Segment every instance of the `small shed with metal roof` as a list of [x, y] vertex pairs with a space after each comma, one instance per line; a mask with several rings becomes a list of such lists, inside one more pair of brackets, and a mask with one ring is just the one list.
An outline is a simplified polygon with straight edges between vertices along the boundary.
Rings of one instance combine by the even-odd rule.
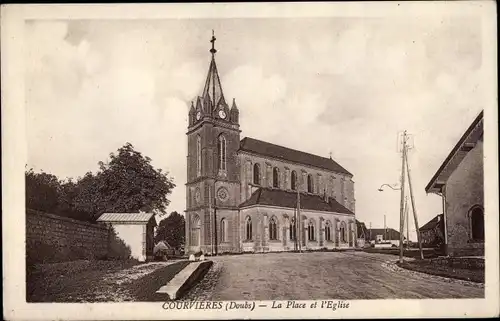
[[153, 256], [154, 242], [154, 229], [157, 224], [153, 213], [138, 212], [140, 213], [104, 213], [96, 220], [113, 228], [117, 237], [121, 239], [131, 250], [131, 257], [143, 262], [152, 257]]

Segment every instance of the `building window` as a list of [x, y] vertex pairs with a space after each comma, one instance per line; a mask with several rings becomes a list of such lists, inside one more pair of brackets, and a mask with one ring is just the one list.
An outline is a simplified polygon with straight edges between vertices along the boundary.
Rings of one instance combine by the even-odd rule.
[[290, 221], [290, 240], [295, 241], [296, 239], [296, 234], [297, 232], [296, 227], [296, 223], [295, 218], [292, 218]]
[[273, 170], [273, 187], [275, 188], [279, 188], [279, 170], [276, 166]]
[[470, 217], [471, 235], [471, 239], [474, 240], [480, 241], [484, 241], [484, 213], [482, 208], [478, 206], [475, 206], [470, 212]]
[[201, 149], [201, 138], [199, 134], [197, 137], [197, 141], [196, 146], [197, 146], [196, 150], [197, 156], [197, 176], [201, 176], [201, 166], [202, 162]]
[[340, 232], [339, 233], [341, 238], [341, 242], [346, 243], [347, 241], [346, 233], [346, 229], [345, 222], [341, 222], [340, 228]]
[[315, 229], [314, 222], [311, 220], [308, 225], [308, 240], [310, 241], [314, 241], [315, 239]]
[[226, 219], [222, 219], [221, 221], [220, 228], [221, 229], [220, 234], [221, 235], [220, 240], [222, 242], [227, 242], [227, 221]]
[[260, 165], [256, 163], [253, 168], [253, 183], [259, 185], [260, 185]]
[[307, 177], [307, 189], [309, 193], [313, 193], [314, 189], [313, 188], [313, 178], [311, 174], [310, 173]]
[[219, 167], [217, 167], [221, 170], [226, 170], [226, 140], [224, 136], [222, 135], [220, 135], [218, 141], [218, 147], [219, 157], [218, 161], [219, 163]]
[[245, 232], [246, 240], [252, 240], [252, 221], [250, 217], [247, 217], [246, 219], [245, 228], [246, 226]]
[[297, 186], [296, 187], [297, 175], [295, 171], [292, 171], [291, 174], [291, 188], [292, 190], [296, 190]]
[[325, 225], [325, 239], [326, 241], [330, 241], [332, 240], [331, 237], [331, 224], [328, 220]]
[[269, 222], [269, 239], [272, 240], [276, 240], [278, 239], [277, 234], [277, 229], [278, 231], [276, 219], [275, 217], [272, 217]]

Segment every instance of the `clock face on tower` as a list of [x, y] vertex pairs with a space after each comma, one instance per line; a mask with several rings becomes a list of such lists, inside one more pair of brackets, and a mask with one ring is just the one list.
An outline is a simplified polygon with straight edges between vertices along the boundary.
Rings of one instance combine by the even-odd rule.
[[199, 110], [196, 115], [196, 119], [199, 120], [200, 120], [201, 116], [201, 112]]
[[223, 119], [225, 119], [227, 115], [226, 114], [224, 110], [222, 109], [220, 110], [219, 111], [219, 117]]

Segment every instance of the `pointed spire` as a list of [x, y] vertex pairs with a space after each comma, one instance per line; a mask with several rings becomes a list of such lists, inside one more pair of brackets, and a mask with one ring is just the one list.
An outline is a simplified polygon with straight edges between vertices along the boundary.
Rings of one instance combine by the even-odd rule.
[[239, 122], [239, 111], [237, 107], [235, 102], [235, 98], [233, 98], [232, 107], [231, 105], [230, 114], [230, 118], [233, 123], [238, 124]]
[[212, 47], [210, 50], [212, 57], [210, 64], [209, 69], [204, 88], [202, 97], [207, 101], [209, 101], [213, 110], [222, 103], [225, 104], [225, 100], [224, 98], [221, 84], [220, 79], [215, 61], [215, 54], [217, 51], [215, 48], [215, 41], [216, 39], [213, 33], [211, 41]]
[[196, 100], [196, 104], [195, 109], [198, 110], [203, 111], [203, 102], [202, 98], [198, 96]]
[[233, 100], [231, 110], [238, 110], [238, 109], [235, 102], [235, 98], [233, 98]]
[[189, 126], [192, 126], [195, 120], [195, 110], [194, 105], [192, 100], [191, 102], [191, 106], [188, 115], [188, 122]]

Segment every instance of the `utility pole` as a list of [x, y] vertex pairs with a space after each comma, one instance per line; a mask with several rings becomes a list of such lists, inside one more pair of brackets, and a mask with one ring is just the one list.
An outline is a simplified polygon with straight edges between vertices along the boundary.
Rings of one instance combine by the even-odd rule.
[[387, 231], [386, 224], [386, 216], [384, 213], [384, 242], [387, 240], [386, 235], [386, 229]]
[[400, 260], [399, 258], [400, 263], [403, 263], [403, 257], [404, 251], [403, 246], [404, 224], [404, 212], [405, 186], [405, 172], [406, 150], [406, 129], [403, 133], [402, 145], [402, 158], [401, 181], [401, 188], [400, 211]]
[[407, 249], [409, 249], [409, 214], [408, 199], [406, 195], [405, 200], [405, 217], [406, 229]]
[[293, 227], [293, 232], [292, 230], [294, 237], [294, 247], [295, 251], [298, 251], [297, 231], [297, 210], [295, 207], [294, 212], [294, 219], [293, 217], [294, 222]]
[[298, 230], [299, 250], [302, 254], [302, 232], [301, 225], [300, 206], [300, 191], [298, 185], [297, 188], [297, 222], [296, 220]]
[[408, 179], [410, 191], [410, 195], [414, 217], [416, 233], [417, 233], [417, 238], [419, 245], [421, 259], [424, 259], [423, 251], [422, 246], [421, 239], [418, 222], [417, 214], [417, 210], [416, 210], [414, 197], [411, 180], [409, 164], [408, 165], [407, 156], [405, 152], [404, 156], [406, 160]]

